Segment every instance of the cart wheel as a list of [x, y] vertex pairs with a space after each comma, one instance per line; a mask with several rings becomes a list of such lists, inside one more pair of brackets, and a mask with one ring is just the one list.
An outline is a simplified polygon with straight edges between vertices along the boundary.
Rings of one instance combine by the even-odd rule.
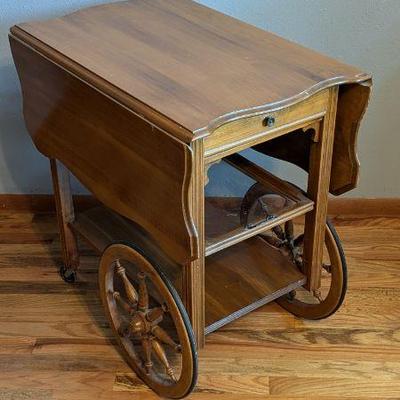
[[196, 382], [197, 376], [197, 356], [194, 335], [185, 309], [175, 289], [167, 279], [159, 267], [146, 258], [141, 251], [134, 246], [122, 243], [117, 243], [109, 246], [103, 253], [100, 261], [99, 278], [100, 292], [108, 319], [114, 331], [126, 360], [138, 376], [153, 390], [162, 397], [175, 398], [182, 398], [191, 392]]
[[[336, 312], [343, 302], [347, 288], [347, 268], [344, 253], [339, 238], [333, 225], [327, 220], [326, 227], [324, 257], [322, 265], [321, 287], [318, 291], [310, 292], [301, 288], [277, 300], [278, 304], [296, 316], [302, 318], [314, 320], [326, 318]], [[289, 221], [285, 225], [284, 229], [278, 226], [273, 229], [269, 235], [262, 235], [265, 240], [271, 245], [278, 248], [292, 258], [293, 261], [302, 272], [303, 270], [303, 242], [304, 234], [300, 234], [296, 237], [294, 237], [295, 228], [293, 222]]]

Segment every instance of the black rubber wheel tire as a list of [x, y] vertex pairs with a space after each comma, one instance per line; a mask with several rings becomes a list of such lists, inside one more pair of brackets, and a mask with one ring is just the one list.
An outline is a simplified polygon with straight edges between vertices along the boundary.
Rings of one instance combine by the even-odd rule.
[[333, 224], [328, 218], [326, 224], [328, 228], [331, 232], [334, 238], [340, 257], [342, 265], [343, 275], [343, 287], [341, 296], [336, 308], [327, 316], [324, 318], [326, 318], [335, 313], [341, 306], [345, 298], [347, 292], [348, 282], [348, 271], [346, 259], [342, 245], [341, 241]]

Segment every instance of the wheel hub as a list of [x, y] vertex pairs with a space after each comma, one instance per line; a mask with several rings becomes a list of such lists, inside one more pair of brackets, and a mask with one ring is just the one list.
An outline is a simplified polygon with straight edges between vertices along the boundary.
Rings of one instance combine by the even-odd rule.
[[138, 311], [133, 316], [130, 322], [129, 323], [129, 331], [135, 336], [142, 336], [149, 333], [151, 329], [150, 325], [148, 322], [146, 318], [145, 313]]

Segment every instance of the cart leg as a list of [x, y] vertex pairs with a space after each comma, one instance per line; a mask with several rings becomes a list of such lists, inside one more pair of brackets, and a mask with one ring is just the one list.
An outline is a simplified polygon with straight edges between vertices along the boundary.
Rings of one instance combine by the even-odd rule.
[[199, 258], [183, 267], [183, 298], [185, 307], [189, 315], [195, 336], [197, 348], [200, 349], [204, 347], [205, 343], [205, 276], [204, 227], [204, 184], [205, 182], [204, 149], [202, 140], [198, 140], [192, 143], [193, 159], [194, 160], [192, 174], [190, 196], [190, 205], [193, 218], [198, 233], [199, 251]]
[[50, 163], [52, 176], [57, 216], [60, 234], [61, 243], [63, 255], [63, 265], [60, 269], [60, 273], [62, 277], [66, 282], [71, 283], [75, 282], [76, 274], [79, 264], [79, 256], [76, 236], [69, 225], [74, 219], [74, 211], [72, 194], [70, 184], [70, 177], [69, 170], [56, 159], [50, 159]]
[[323, 254], [323, 249], [326, 227], [325, 227], [327, 212], [328, 193], [329, 189], [334, 133], [338, 91], [336, 87], [330, 90], [330, 99], [328, 109], [316, 138], [316, 141], [311, 145], [308, 187], [308, 197], [314, 201], [314, 209], [306, 215], [304, 243], [304, 257], [305, 271], [308, 277], [307, 288], [312, 291], [316, 291], [320, 288], [321, 274], [321, 269]]
[[189, 316], [193, 329], [198, 350], [199, 349], [203, 348], [205, 344], [204, 321], [204, 263], [202, 259], [200, 259], [184, 267], [183, 276], [183, 298], [184, 304]]

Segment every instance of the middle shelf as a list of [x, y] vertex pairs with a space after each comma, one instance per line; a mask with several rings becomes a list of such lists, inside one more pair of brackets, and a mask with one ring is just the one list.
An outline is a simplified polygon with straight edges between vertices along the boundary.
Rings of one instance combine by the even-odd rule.
[[297, 187], [277, 177], [246, 158], [238, 154], [233, 154], [221, 160], [220, 165], [225, 169], [224, 176], [232, 176], [235, 183], [242, 182], [242, 196], [232, 195], [228, 193], [221, 193], [205, 196], [205, 225], [206, 257], [231, 246], [308, 212], [313, 209], [314, 203]]

